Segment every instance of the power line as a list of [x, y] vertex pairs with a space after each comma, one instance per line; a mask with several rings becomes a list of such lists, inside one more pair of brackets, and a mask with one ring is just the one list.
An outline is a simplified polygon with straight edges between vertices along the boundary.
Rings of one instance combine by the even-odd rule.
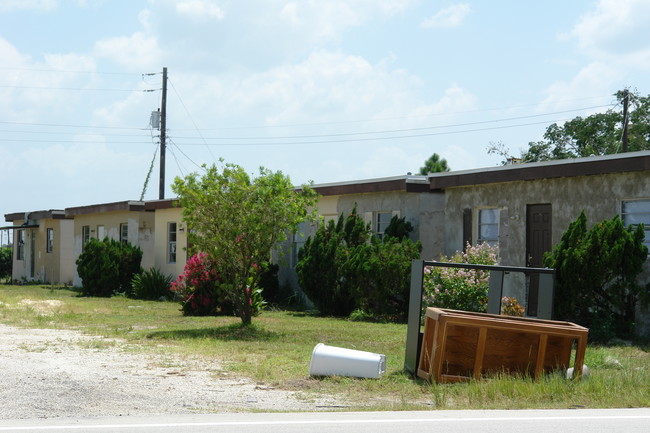
[[186, 106], [175, 87], [173, 83], [169, 78], [168, 80], [174, 92], [178, 98], [186, 113], [190, 119], [195, 129], [206, 146], [213, 160], [215, 160], [215, 158], [211, 150], [207, 145], [207, 143], [204, 137], [202, 136], [201, 131], [198, 127], [192, 116]]
[[[341, 121], [319, 122], [302, 123], [275, 125], [260, 125], [238, 126], [223, 127], [208, 129], [202, 131], [224, 130], [261, 129], [291, 128], [295, 127], [314, 126], [326, 126], [384, 121], [412, 119], [426, 117], [435, 117], [485, 112], [498, 111], [507, 111], [515, 109], [540, 106], [545, 102], [535, 103], [517, 105], [506, 107], [496, 107], [481, 109], [449, 112], [411, 116], [398, 116], [367, 119], [347, 120]], [[596, 96], [553, 101], [555, 104], [585, 100], [601, 99], [611, 95]], [[612, 102], [598, 107], [612, 107]]]
[[140, 76], [145, 74], [138, 73], [120, 72], [96, 71], [70, 70], [58, 69], [32, 68], [22, 68], [16, 67], [0, 66], [0, 70], [11, 70], [27, 72], [36, 72], [59, 73], [89, 74], [92, 75], [111, 75], [134, 76]]
[[0, 85], [0, 88], [22, 89], [29, 90], [42, 90], [65, 91], [90, 91], [113, 92], [145, 92], [143, 93], [154, 92], [161, 89], [122, 89], [100, 88], [84, 88], [62, 87], [33, 86]]
[[[27, 130], [21, 131], [4, 129], [0, 129], [0, 132], [5, 133], [33, 134], [61, 135], [72, 136], [94, 136], [98, 134], [94, 132], [74, 132], [52, 131], [31, 131]], [[116, 137], [139, 137], [142, 135], [128, 134], [118, 134], [101, 132], [103, 136]], [[144, 128], [143, 131], [147, 131]]]
[[[265, 141], [292, 140], [292, 143], [275, 143], [279, 144], [294, 144], [293, 140], [342, 137], [351, 137], [367, 135], [380, 135], [462, 127], [527, 119], [607, 107], [608, 105], [598, 105], [561, 111], [481, 121], [413, 128], [344, 133], [264, 137], [260, 136], [250, 137], [204, 137], [192, 118], [190, 112], [186, 110], [200, 137], [177, 136], [176, 139], [190, 140], [199, 138], [205, 146], [219, 144], [209, 144], [206, 140], [261, 140]], [[85, 125], [12, 122], [0, 121], [0, 124], [57, 127], [80, 128], [104, 130], [135, 130], [140, 131], [149, 130], [147, 128], [105, 126], [91, 126]], [[86, 133], [35, 131], [21, 131], [1, 130], [5, 132], [40, 134], [75, 135], [93, 135], [92, 131]], [[59, 140], [5, 139], [0, 138], [1, 141], [44, 142], [60, 142]], [[428, 134], [416, 134], [403, 136], [377, 137], [365, 139], [384, 139], [426, 136]], [[486, 129], [470, 129], [468, 130], [428, 135], [437, 135], [486, 130]], [[522, 124], [525, 126], [563, 121], [565, 120], [547, 120], [543, 122]], [[327, 141], [303, 141], [297, 143], [323, 143], [338, 142], [335, 140]], [[121, 134], [106, 134], [111, 136], [138, 137], [134, 135]], [[519, 125], [508, 125], [501, 127], [488, 129], [501, 129], [509, 127], [519, 127]], [[184, 143], [180, 145], [193, 145], [190, 143]], [[361, 140], [345, 140], [349, 141], [363, 141]], [[138, 142], [125, 142], [129, 144]], [[92, 141], [81, 141], [90, 143]]]
[[146, 130], [147, 128], [134, 127], [118, 126], [105, 126], [89, 125], [67, 124], [40, 123], [30, 122], [4, 121], [0, 121], [0, 124], [18, 125], [29, 126], [36, 126], [59, 127], [79, 128], [94, 129], [113, 129], [136, 130]]
[[[607, 107], [610, 105], [600, 105], [547, 113], [488, 120], [484, 121], [468, 122], [455, 124], [441, 125], [413, 128], [359, 132], [347, 133], [323, 134], [306, 135], [284, 136], [262, 137], [258, 136], [254, 137], [206, 137], [211, 140], [269, 140], [292, 139], [318, 138], [325, 137], [340, 137], [365, 135], [391, 134], [396, 133], [420, 131], [435, 129], [439, 129], [468, 126], [525, 119], [561, 114], [599, 108]], [[176, 138], [192, 139], [195, 137], [188, 137], [180, 136]], [[206, 140], [201, 135], [201, 139]]]
[[[435, 136], [448, 135], [504, 129], [537, 125], [544, 124], [548, 124], [548, 121], [543, 121], [520, 124], [461, 130], [459, 131], [433, 132], [429, 133], [395, 136], [373, 137], [358, 138], [335, 140], [305, 141], [279, 142], [275, 143], [209, 143], [210, 146], [273, 146], [288, 145], [311, 144], [328, 144], [387, 140], [415, 138]], [[177, 143], [177, 146], [186, 146], [199, 145], [198, 143]], [[553, 122], [560, 122], [570, 120], [569, 118], [556, 120]]]

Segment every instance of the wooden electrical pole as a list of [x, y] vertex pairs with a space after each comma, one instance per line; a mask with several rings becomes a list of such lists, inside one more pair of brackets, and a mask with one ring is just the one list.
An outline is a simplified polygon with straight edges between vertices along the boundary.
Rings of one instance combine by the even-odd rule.
[[629, 114], [628, 115], [629, 97], [629, 92], [627, 88], [623, 92], [623, 121], [622, 144], [622, 152], [624, 153], [628, 151], [628, 124], [629, 124], [628, 120]]
[[162, 94], [160, 116], [160, 166], [159, 189], [159, 198], [160, 200], [164, 199], [165, 193], [165, 164], [166, 142], [166, 110], [167, 88], [167, 67], [164, 67], [162, 74]]

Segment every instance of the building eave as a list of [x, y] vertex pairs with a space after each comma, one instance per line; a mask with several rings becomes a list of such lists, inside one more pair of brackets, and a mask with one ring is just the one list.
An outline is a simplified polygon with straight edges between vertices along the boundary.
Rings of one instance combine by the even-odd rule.
[[65, 211], [66, 216], [71, 217], [82, 215], [101, 213], [121, 211], [136, 212], [141, 212], [145, 211], [145, 202], [139, 201], [122, 201], [120, 202], [116, 202], [83, 206], [66, 208]]
[[431, 191], [441, 191], [448, 188], [519, 181], [523, 181], [607, 174], [650, 170], [650, 151], [628, 153], [602, 156], [518, 164], [503, 166], [451, 172], [429, 174], [429, 187]]

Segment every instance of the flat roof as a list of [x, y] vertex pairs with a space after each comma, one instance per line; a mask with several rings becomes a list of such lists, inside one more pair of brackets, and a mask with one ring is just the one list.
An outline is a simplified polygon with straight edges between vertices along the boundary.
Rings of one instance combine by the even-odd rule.
[[65, 211], [60, 209], [52, 209], [50, 210], [41, 210], [29, 212], [18, 212], [7, 214], [5, 214], [5, 221], [9, 222], [13, 221], [22, 220], [28, 220], [51, 219], [65, 219], [69, 218], [65, 213]]
[[66, 208], [65, 213], [67, 216], [71, 216], [118, 211], [145, 211], [145, 202], [141, 201], [132, 201], [128, 200], [126, 201], [98, 204], [83, 206]]
[[[422, 193], [427, 192], [441, 192], [448, 188], [496, 183], [619, 173], [650, 170], [650, 150], [609, 155], [526, 163], [521, 163], [473, 169], [434, 173], [430, 173], [426, 176], [409, 174], [398, 176], [324, 183], [311, 185], [316, 192], [323, 196], [398, 191]], [[131, 200], [66, 208], [65, 210], [55, 210], [28, 212], [21, 212], [5, 214], [5, 221], [23, 220], [26, 214], [36, 218], [69, 218], [79, 215], [117, 211], [151, 211], [176, 207], [177, 198], [142, 201]]]
[[429, 175], [430, 191], [439, 191], [447, 188], [495, 183], [583, 176], [629, 172], [650, 170], [650, 151], [640, 151], [609, 155], [546, 161], [531, 163], [522, 163], [478, 169], [464, 170], [441, 173], [433, 173]]

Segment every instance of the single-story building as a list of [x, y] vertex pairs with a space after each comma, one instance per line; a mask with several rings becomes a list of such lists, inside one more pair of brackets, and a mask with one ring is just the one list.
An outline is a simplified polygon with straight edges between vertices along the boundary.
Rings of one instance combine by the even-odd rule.
[[[380, 237], [393, 215], [403, 217], [415, 227], [411, 238], [423, 242], [422, 259], [431, 260], [463, 250], [466, 244], [485, 242], [499, 246], [500, 264], [508, 266], [541, 267], [544, 253], [557, 243], [568, 226], [584, 210], [590, 225], [619, 214], [626, 224], [646, 224], [646, 243], [650, 246], [650, 150], [603, 156], [500, 166], [429, 174], [425, 176], [406, 175], [384, 178], [313, 185], [321, 197], [317, 210], [325, 220], [338, 218], [341, 213], [347, 214], [355, 207]], [[9, 214], [5, 217], [16, 231], [14, 246], [14, 279], [38, 279], [43, 281], [64, 282], [66, 278], [76, 285], [80, 284], [74, 264], [88, 238], [108, 236], [140, 246], [143, 250], [143, 267], [157, 267], [166, 274], [181, 274], [187, 258], [187, 228], [182, 220], [182, 212], [172, 199], [142, 202], [129, 201], [71, 208], [64, 210]], [[296, 235], [281, 247], [287, 254], [273, 256], [281, 265], [280, 284], [296, 285], [294, 268], [298, 249], [315, 230], [315, 225], [304, 223]], [[528, 306], [528, 314], [535, 315], [535, 280], [525, 281], [513, 275], [504, 285], [504, 296], [514, 296]], [[650, 320], [645, 309], [643, 333], [650, 335]], [[60, 249], [59, 253], [48, 252], [48, 248]], [[650, 271], [642, 276], [650, 282]]]
[[75, 267], [72, 257], [73, 241], [73, 220], [67, 216], [63, 210], [44, 210], [35, 212], [14, 213], [5, 215], [5, 221], [13, 223], [13, 225], [2, 229], [14, 229], [13, 241], [14, 247], [12, 263], [12, 279], [16, 281], [34, 281], [51, 282], [71, 284]]

